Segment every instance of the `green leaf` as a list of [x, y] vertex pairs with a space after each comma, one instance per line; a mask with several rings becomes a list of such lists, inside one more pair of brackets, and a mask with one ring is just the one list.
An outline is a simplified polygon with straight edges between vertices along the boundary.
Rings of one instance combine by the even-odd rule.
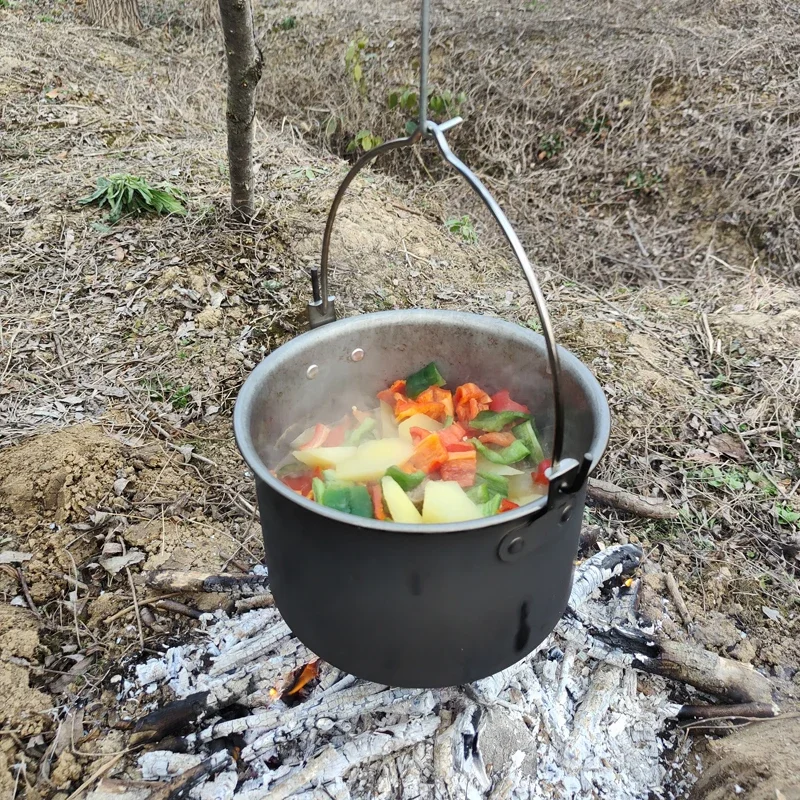
[[361, 81], [362, 77], [362, 68], [360, 64], [356, 64], [353, 68], [352, 72], [353, 78], [357, 83]]
[[355, 138], [348, 143], [346, 150], [346, 153], [351, 154], [349, 153], [353, 153], [358, 147], [358, 143]]
[[399, 102], [399, 97], [397, 92], [391, 92], [388, 97], [388, 105], [389, 109], [393, 109], [398, 106]]
[[408, 120], [405, 125], [405, 131], [408, 136], [411, 136], [417, 129], [419, 123], [415, 120]]
[[328, 137], [332, 136], [336, 131], [338, 126], [338, 122], [336, 117], [331, 116], [328, 120], [326, 124], [325, 131], [325, 135]]

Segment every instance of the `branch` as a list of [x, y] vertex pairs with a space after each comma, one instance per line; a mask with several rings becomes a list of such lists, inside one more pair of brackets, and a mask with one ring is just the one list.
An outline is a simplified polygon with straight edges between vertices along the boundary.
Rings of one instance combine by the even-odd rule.
[[588, 484], [588, 496], [594, 501], [617, 508], [640, 517], [656, 519], [672, 520], [679, 518], [679, 510], [665, 502], [635, 494], [608, 482], [590, 478]]

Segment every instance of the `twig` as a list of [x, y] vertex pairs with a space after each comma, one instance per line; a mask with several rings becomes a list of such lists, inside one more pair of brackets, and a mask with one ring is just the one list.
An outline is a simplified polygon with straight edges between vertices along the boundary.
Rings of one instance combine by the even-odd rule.
[[588, 495], [591, 499], [641, 517], [654, 519], [673, 520], [678, 518], [680, 514], [679, 510], [665, 502], [635, 494], [608, 482], [589, 478]]
[[141, 618], [136, 589], [130, 569], [126, 566], [126, 571], [131, 589], [132, 593], [133, 603], [136, 619], [141, 649], [143, 652], [144, 648], [144, 638]]
[[[137, 610], [135, 605], [130, 605], [104, 620], [106, 626], [119, 619]], [[180, 595], [183, 592], [172, 592], [161, 596], [141, 601], [140, 606], [151, 605], [159, 601]]]
[[126, 750], [119, 753], [97, 769], [66, 799], [69, 800], [76, 800], [83, 792], [87, 788], [122, 759], [131, 750]]
[[156, 422], [152, 420], [145, 414], [134, 408], [130, 408], [130, 413], [143, 424], [151, 428], [152, 431], [159, 437], [168, 440], [173, 439], [172, 435]]
[[685, 705], [681, 707], [676, 718], [680, 720], [695, 719], [733, 719], [737, 718], [748, 719], [764, 719], [777, 717], [779, 710], [776, 705], [769, 703], [744, 703], [740, 704], [720, 705]]
[[684, 601], [676, 580], [672, 572], [666, 572], [666, 584], [670, 594], [687, 628], [692, 624], [692, 617]]
[[21, 569], [16, 566], [16, 574], [25, 599], [28, 606], [32, 613], [40, 620], [42, 619], [41, 615], [34, 603], [29, 590], [28, 586]]
[[202, 613], [195, 609], [189, 607], [182, 603], [171, 600], [161, 600], [153, 604], [155, 608], [163, 610], [170, 611], [195, 619], [199, 619], [202, 617]]

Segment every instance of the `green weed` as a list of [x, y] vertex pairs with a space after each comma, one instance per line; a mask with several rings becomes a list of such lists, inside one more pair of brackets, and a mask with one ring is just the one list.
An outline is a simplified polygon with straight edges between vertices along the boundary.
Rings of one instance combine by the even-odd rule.
[[181, 201], [186, 199], [177, 188], [167, 183], [162, 183], [157, 186], [150, 185], [145, 179], [123, 173], [117, 173], [109, 176], [98, 178], [96, 190], [91, 195], [78, 199], [80, 204], [96, 204], [101, 208], [107, 205], [110, 209], [107, 219], [112, 225], [124, 216], [142, 213], [186, 215], [187, 211]]
[[628, 189], [638, 194], [648, 195], [660, 193], [663, 185], [663, 178], [657, 172], [647, 171], [639, 169], [631, 173], [627, 176], [625, 184]]
[[369, 39], [365, 36], [362, 36], [350, 42], [345, 52], [345, 67], [359, 91], [361, 95], [366, 95], [367, 88], [364, 73], [364, 66], [367, 56], [366, 49], [369, 43]]
[[793, 510], [787, 503], [779, 503], [775, 505], [776, 516], [779, 523], [783, 525], [794, 525], [800, 522], [800, 511]]
[[465, 215], [459, 218], [453, 218], [449, 219], [444, 223], [451, 233], [458, 235], [468, 243], [476, 243], [478, 238], [477, 233], [469, 217]]
[[288, 16], [274, 26], [277, 30], [278, 29], [285, 31], [294, 29], [297, 25], [296, 17], [292, 16]]
[[566, 144], [560, 134], [552, 132], [543, 135], [539, 140], [538, 159], [542, 161], [551, 159], [560, 154], [565, 149]]
[[384, 140], [380, 137], [367, 130], [361, 130], [356, 133], [354, 138], [350, 141], [346, 149], [346, 153], [354, 153], [358, 148], [366, 152], [381, 144]]
[[191, 385], [178, 386], [175, 382], [161, 375], [156, 374], [142, 379], [140, 383], [148, 392], [150, 400], [157, 402], [167, 402], [177, 411], [185, 409], [189, 404], [192, 389]]

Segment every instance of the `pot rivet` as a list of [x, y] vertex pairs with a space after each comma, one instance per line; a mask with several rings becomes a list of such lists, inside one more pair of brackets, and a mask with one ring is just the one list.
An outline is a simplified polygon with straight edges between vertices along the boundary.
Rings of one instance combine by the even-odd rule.
[[361, 361], [364, 357], [364, 350], [360, 348], [356, 348], [351, 354], [351, 360], [355, 362]]
[[308, 367], [306, 374], [308, 379], [313, 379], [317, 376], [319, 372], [319, 368], [317, 364], [313, 364]]
[[563, 508], [561, 516], [561, 521], [564, 522], [568, 521], [571, 515], [573, 509], [571, 505], [568, 505]]
[[508, 553], [514, 555], [520, 553], [524, 547], [524, 539], [520, 537], [516, 537], [512, 539], [508, 546]]

